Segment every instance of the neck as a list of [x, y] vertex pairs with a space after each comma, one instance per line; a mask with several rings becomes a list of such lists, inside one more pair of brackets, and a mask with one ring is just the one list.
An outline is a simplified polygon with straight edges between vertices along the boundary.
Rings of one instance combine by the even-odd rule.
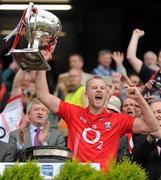
[[90, 107], [90, 112], [95, 115], [99, 114], [103, 111], [103, 107], [100, 108], [92, 107], [90, 105], [89, 109]]
[[32, 123], [35, 127], [40, 128], [42, 125], [38, 123], [35, 123], [31, 122], [31, 125]]
[[75, 92], [81, 85], [80, 84], [78, 85], [69, 87], [69, 92]]
[[103, 66], [105, 70], [106, 69], [110, 69], [109, 65], [107, 68], [107, 66]]

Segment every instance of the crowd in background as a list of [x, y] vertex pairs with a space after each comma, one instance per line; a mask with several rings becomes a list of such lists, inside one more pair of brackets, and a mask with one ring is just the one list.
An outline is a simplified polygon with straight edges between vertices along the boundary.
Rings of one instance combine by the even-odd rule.
[[[59, 75], [56, 87], [53, 94], [68, 103], [74, 104], [83, 107], [88, 107], [88, 100], [85, 93], [86, 87], [86, 82], [92, 77], [96, 75], [103, 78], [110, 90], [110, 95], [105, 106], [108, 112], [120, 113], [127, 114], [136, 118], [142, 118], [143, 113], [137, 101], [126, 96], [127, 86], [133, 87], [137, 87], [150, 106], [155, 115], [160, 127], [161, 127], [161, 51], [156, 54], [150, 50], [144, 53], [142, 61], [137, 56], [137, 48], [139, 40], [144, 34], [144, 31], [138, 29], [134, 29], [126, 52], [116, 51], [112, 52], [108, 49], [103, 49], [98, 52], [98, 66], [93, 69], [92, 72], [83, 72], [84, 60], [82, 54], [73, 54], [69, 55], [69, 70], [66, 72]], [[61, 118], [53, 114], [41, 101], [36, 98], [35, 91], [35, 80], [36, 72], [25, 72], [20, 69], [16, 61], [14, 59], [7, 68], [3, 69], [3, 64], [1, 64], [0, 69], [0, 124], [5, 130], [5, 136], [1, 138], [0, 144], [4, 142], [3, 148], [5, 153], [0, 152], [0, 161], [14, 161], [19, 156], [18, 151], [31, 146], [50, 146], [67, 147], [68, 135], [68, 128], [66, 122]], [[150, 179], [158, 179], [161, 175], [161, 153], [160, 155], [161, 144], [160, 140], [151, 134], [142, 134], [126, 133], [121, 137], [118, 148], [117, 159], [119, 162], [123, 156], [128, 156], [140, 164], [147, 170]], [[124, 61], [128, 61], [133, 69], [135, 73], [129, 74], [124, 66]], [[112, 69], [111, 65], [113, 60], [116, 65], [116, 69]]]

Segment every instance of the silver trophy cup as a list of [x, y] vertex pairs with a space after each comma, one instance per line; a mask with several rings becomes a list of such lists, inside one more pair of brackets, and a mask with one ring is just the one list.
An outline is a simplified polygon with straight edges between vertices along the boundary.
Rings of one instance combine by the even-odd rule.
[[20, 65], [23, 70], [51, 70], [50, 66], [44, 58], [41, 52], [41, 50], [48, 48], [53, 45], [54, 46], [56, 46], [57, 39], [59, 36], [61, 32], [62, 27], [59, 19], [53, 14], [47, 11], [40, 9], [35, 8], [33, 3], [30, 3], [24, 16], [23, 25], [23, 29], [22, 31], [28, 42], [28, 47], [24, 49], [11, 49], [11, 54]]

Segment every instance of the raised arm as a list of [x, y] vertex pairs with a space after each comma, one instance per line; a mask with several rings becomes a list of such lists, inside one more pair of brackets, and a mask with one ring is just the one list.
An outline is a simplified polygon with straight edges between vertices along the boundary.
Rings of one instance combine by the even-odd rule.
[[155, 116], [147, 102], [146, 102], [144, 98], [141, 94], [139, 90], [135, 87], [129, 87], [127, 91], [127, 96], [130, 98], [135, 99], [140, 106], [142, 110], [143, 115], [143, 119], [139, 118], [135, 118], [133, 126], [133, 133], [146, 133], [157, 132], [159, 128], [159, 126], [156, 118], [155, 117]]
[[12, 87], [11, 94], [10, 98], [13, 98], [14, 97], [22, 94], [22, 84], [24, 79], [25, 73], [23, 70], [19, 69], [15, 76]]
[[58, 111], [60, 103], [60, 99], [55, 96], [50, 94], [48, 88], [46, 77], [46, 72], [44, 71], [38, 71], [36, 74], [36, 94], [37, 98], [39, 98], [42, 102], [43, 103], [52, 111], [55, 113]]
[[[53, 95], [49, 93], [48, 85], [47, 83], [46, 76], [46, 72], [44, 71], [37, 71], [36, 74], [35, 85], [35, 89], [37, 98], [39, 98], [42, 103], [43, 103], [54, 113], [58, 112], [60, 103], [60, 99]], [[52, 60], [52, 53], [53, 53], [57, 42], [49, 49], [51, 50], [46, 49], [41, 51], [41, 53], [46, 61], [48, 61]]]
[[127, 72], [123, 64], [124, 58], [124, 53], [122, 53], [119, 51], [114, 51], [112, 55], [112, 57], [116, 64], [116, 71], [125, 76], [127, 76]]
[[136, 72], [139, 73], [141, 69], [142, 63], [142, 62], [139, 58], [138, 59], [136, 55], [137, 51], [137, 47], [139, 39], [144, 35], [144, 31], [137, 29], [135, 29], [132, 34], [132, 36], [128, 46], [127, 53], [127, 57], [128, 61]]
[[17, 62], [13, 59], [14, 60], [10, 63], [9, 67], [5, 70], [4, 71], [2, 74], [2, 76], [3, 82], [4, 82], [6, 86], [8, 91], [11, 91], [12, 85], [12, 81], [11, 80], [14, 75], [15, 77], [15, 75], [19, 68]]

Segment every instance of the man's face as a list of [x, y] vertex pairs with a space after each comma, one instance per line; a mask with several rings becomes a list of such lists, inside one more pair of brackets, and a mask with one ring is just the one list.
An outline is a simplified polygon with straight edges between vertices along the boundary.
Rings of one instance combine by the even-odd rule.
[[122, 113], [132, 115], [130, 116], [136, 117], [137, 116], [138, 117], [141, 112], [140, 113], [141, 110], [136, 101], [130, 98], [126, 98], [123, 102], [122, 109]]
[[106, 84], [102, 79], [93, 79], [89, 81], [87, 86], [86, 93], [87, 96], [89, 100], [89, 104], [91, 107], [98, 108], [102, 108], [107, 100], [107, 96], [109, 91], [109, 87]]
[[48, 116], [48, 110], [46, 106], [45, 106], [41, 103], [36, 103], [38, 104], [33, 104], [30, 112], [29, 113], [29, 118], [31, 123], [38, 127], [41, 126], [42, 126], [46, 123]]
[[161, 126], [161, 102], [155, 102], [151, 104], [151, 108], [155, 116], [158, 121], [160, 128]]
[[72, 69], [75, 69], [82, 70], [83, 66], [83, 62], [80, 58], [80, 57], [76, 55], [72, 55], [71, 57], [70, 55], [69, 62], [70, 69], [74, 68]]
[[138, 86], [140, 82], [140, 78], [136, 75], [131, 75], [130, 78], [129, 78], [133, 86]]
[[81, 74], [80, 70], [75, 69], [71, 69], [69, 72], [68, 80], [69, 84], [69, 86], [74, 87], [76, 87], [80, 85], [81, 83]]
[[103, 54], [99, 56], [99, 63], [105, 68], [110, 68], [110, 66], [112, 61], [112, 57], [110, 53], [105, 53], [107, 54]]
[[156, 65], [157, 61], [157, 58], [155, 54], [151, 52], [147, 52], [144, 56], [144, 64], [149, 67], [149, 66], [153, 65]]

